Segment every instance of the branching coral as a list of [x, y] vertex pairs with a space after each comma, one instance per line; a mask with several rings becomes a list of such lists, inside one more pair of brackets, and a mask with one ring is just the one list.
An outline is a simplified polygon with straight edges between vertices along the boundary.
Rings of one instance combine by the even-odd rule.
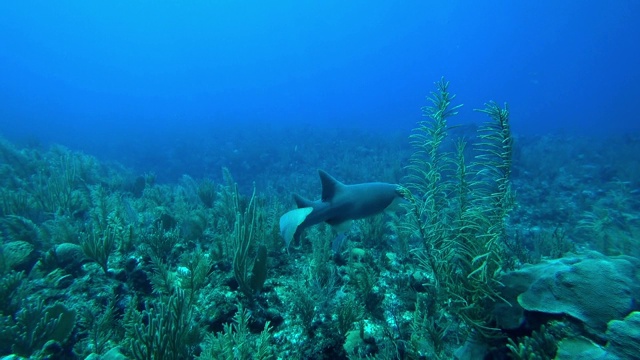
[[34, 302], [24, 301], [22, 305], [22, 309], [14, 316], [4, 316], [0, 317], [0, 347], [3, 351], [7, 346], [16, 354], [26, 357], [28, 357], [40, 350], [47, 341], [54, 340], [62, 343], [67, 340], [75, 325], [76, 314], [75, 311], [67, 309], [64, 305], [57, 303], [53, 305], [45, 306], [43, 299], [38, 299]]
[[271, 336], [270, 332], [271, 328], [270, 323], [267, 321], [263, 330], [257, 339], [253, 339], [249, 331], [248, 327], [250, 316], [246, 309], [239, 306], [232, 323], [228, 323], [224, 325], [224, 330], [216, 335], [209, 335], [202, 353], [198, 358], [202, 360], [211, 360], [215, 359], [226, 360], [233, 360], [237, 359], [242, 360], [248, 359], [265, 360], [274, 358], [270, 346]]
[[158, 301], [152, 304], [147, 303], [147, 307], [142, 313], [130, 307], [125, 315], [125, 326], [127, 333], [126, 343], [134, 359], [141, 360], [174, 360], [191, 358], [192, 346], [197, 340], [198, 330], [191, 327], [192, 309], [186, 298], [184, 291], [177, 289], [174, 295], [162, 302]]
[[[502, 261], [506, 217], [513, 206], [513, 194], [510, 183], [512, 144], [508, 110], [490, 102], [481, 112], [489, 115], [490, 121], [479, 129], [474, 161], [468, 165], [465, 157], [467, 142], [460, 140], [453, 146], [445, 143], [448, 131], [447, 120], [456, 115], [461, 105], [451, 106], [454, 96], [448, 92], [448, 82], [442, 80], [436, 84], [437, 90], [428, 98], [432, 105], [423, 109], [424, 114], [428, 119], [421, 122], [411, 137], [415, 151], [409, 166], [408, 190], [404, 195], [409, 200], [408, 211], [410, 216], [405, 226], [423, 241], [423, 252], [418, 255], [419, 263], [424, 270], [433, 274], [431, 289], [437, 307], [430, 316], [435, 316], [445, 310], [455, 315], [467, 325], [469, 330], [486, 337], [495, 336], [495, 331], [491, 326], [490, 305], [499, 299], [497, 292]], [[434, 330], [446, 328], [447, 324], [438, 320], [431, 324]]]
[[91, 232], [87, 234], [83, 234], [83, 238], [81, 245], [83, 251], [87, 257], [97, 263], [102, 269], [104, 273], [108, 273], [108, 260], [116, 245], [116, 238], [118, 233], [118, 229], [111, 227], [102, 233]]
[[261, 290], [267, 277], [267, 249], [263, 241], [259, 243], [258, 240], [263, 239], [266, 232], [265, 216], [265, 212], [262, 206], [260, 206], [260, 200], [256, 195], [255, 185], [252, 195], [244, 208], [236, 185], [234, 183], [233, 192], [233, 209], [236, 215], [231, 238], [231, 249], [233, 254], [232, 263], [234, 277], [238, 283], [240, 290], [250, 299]]

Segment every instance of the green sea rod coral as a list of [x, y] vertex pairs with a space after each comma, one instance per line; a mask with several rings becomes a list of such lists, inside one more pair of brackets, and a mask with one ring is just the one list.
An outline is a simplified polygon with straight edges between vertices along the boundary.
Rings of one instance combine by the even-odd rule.
[[[419, 264], [424, 271], [433, 275], [429, 285], [429, 293], [435, 298], [434, 305], [426, 315], [437, 320], [429, 322], [419, 322], [427, 333], [439, 333], [451, 326], [452, 319], [442, 314], [447, 313], [454, 314], [474, 336], [491, 337], [497, 335], [497, 329], [492, 328], [491, 310], [493, 302], [502, 301], [497, 291], [503, 260], [506, 218], [513, 205], [513, 192], [510, 184], [512, 145], [508, 109], [491, 102], [479, 111], [488, 115], [490, 120], [478, 130], [477, 139], [472, 148], [467, 150], [467, 141], [447, 142], [449, 128], [447, 123], [450, 118], [457, 115], [461, 105], [451, 105], [455, 97], [448, 91], [449, 83], [443, 79], [436, 83], [436, 89], [428, 99], [432, 104], [422, 109], [426, 119], [420, 122], [410, 138], [415, 150], [410, 160], [406, 197], [409, 201], [407, 208], [409, 215], [404, 225], [405, 230], [421, 240], [423, 245], [422, 252], [418, 253]], [[472, 162], [466, 159], [469, 154], [474, 154]]]
[[266, 360], [274, 358], [270, 344], [272, 336], [270, 332], [271, 328], [269, 321], [266, 322], [263, 330], [256, 340], [250, 333], [249, 328], [249, 322], [250, 316], [248, 311], [240, 305], [233, 319], [233, 323], [228, 323], [224, 325], [224, 330], [217, 334], [208, 336], [202, 353], [198, 358], [202, 360], [246, 360], [250, 359], [261, 360]]
[[157, 301], [153, 303], [147, 303], [144, 311], [140, 312], [130, 307], [125, 315], [126, 341], [128, 350], [135, 360], [177, 360], [190, 358], [193, 351], [192, 347], [197, 341], [199, 331], [191, 326], [193, 312], [184, 292], [180, 289], [176, 289], [175, 294], [169, 298], [163, 297], [164, 301]]
[[101, 233], [94, 231], [82, 235], [81, 247], [85, 255], [100, 266], [105, 274], [108, 272], [108, 261], [111, 254], [115, 249], [116, 243], [116, 238], [119, 234], [119, 230], [111, 226]]
[[68, 338], [75, 326], [76, 316], [76, 312], [67, 308], [64, 304], [58, 303], [46, 306], [42, 298], [32, 301], [23, 301], [21, 310], [14, 316], [2, 316], [0, 319], [0, 350], [4, 353], [8, 353], [7, 349], [20, 356], [29, 357], [42, 349], [46, 342], [52, 340], [63, 344]]

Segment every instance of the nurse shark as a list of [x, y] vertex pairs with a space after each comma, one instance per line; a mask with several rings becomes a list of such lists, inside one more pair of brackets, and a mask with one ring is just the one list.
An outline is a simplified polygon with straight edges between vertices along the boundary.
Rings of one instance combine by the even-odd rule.
[[393, 206], [404, 199], [403, 194], [408, 190], [397, 184], [378, 182], [372, 182], [348, 185], [340, 182], [323, 170], [318, 170], [322, 186], [322, 195], [320, 200], [312, 201], [294, 193], [293, 197], [298, 208], [290, 211], [280, 217], [280, 233], [286, 243], [287, 249], [293, 239], [298, 239], [302, 231], [311, 226], [324, 222], [335, 228], [340, 232], [348, 230], [353, 220], [361, 219], [378, 214]]

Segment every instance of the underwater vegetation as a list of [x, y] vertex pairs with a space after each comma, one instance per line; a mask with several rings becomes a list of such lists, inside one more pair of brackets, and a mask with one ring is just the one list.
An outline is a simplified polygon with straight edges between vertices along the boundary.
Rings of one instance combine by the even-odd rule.
[[[591, 358], [634, 359], [640, 348], [639, 221], [640, 166], [633, 155], [640, 151], [640, 139], [629, 137], [612, 150], [607, 139], [519, 138], [511, 132], [509, 107], [490, 101], [477, 111], [487, 120], [473, 133], [448, 125], [462, 110], [445, 79], [438, 81], [411, 136], [388, 146], [322, 142], [325, 134], [300, 145], [307, 155], [300, 159], [295, 151], [271, 162], [270, 169], [242, 172], [240, 168], [222, 168], [218, 174], [197, 179], [183, 174], [176, 183], [161, 183], [152, 172], [141, 174], [59, 146], [22, 148], [0, 139], [0, 355], [15, 358], [54, 359], [273, 359], [289, 357], [296, 359], [560, 359]], [[295, 207], [292, 191], [314, 200], [320, 196], [317, 168], [325, 169], [348, 184], [381, 181], [400, 184], [405, 201], [399, 209], [358, 220], [342, 234], [323, 223], [308, 228], [289, 244], [280, 237], [279, 218]], [[309, 144], [324, 144], [340, 151], [326, 152]]]

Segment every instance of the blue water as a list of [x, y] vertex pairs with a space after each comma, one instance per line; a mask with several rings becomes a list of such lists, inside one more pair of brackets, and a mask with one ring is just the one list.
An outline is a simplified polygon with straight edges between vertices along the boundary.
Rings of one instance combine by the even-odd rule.
[[640, 4], [636, 1], [543, 1], [532, 2], [488, 1], [321, 2], [153, 1], [3, 1], [0, 5], [0, 135], [16, 141], [25, 140], [61, 144], [97, 155], [110, 154], [123, 161], [141, 141], [147, 147], [170, 146], [175, 139], [205, 141], [210, 134], [223, 132], [231, 123], [249, 134], [256, 124], [286, 128], [293, 127], [330, 128], [347, 124], [354, 127], [408, 132], [420, 118], [420, 109], [434, 84], [442, 75], [452, 82], [451, 89], [465, 105], [460, 122], [477, 122], [480, 115], [471, 111], [489, 100], [511, 104], [513, 132], [521, 135], [559, 132], [569, 134], [636, 133], [640, 128], [635, 102], [640, 98], [640, 21]]
[[[637, 360], [637, 341], [632, 324], [638, 320], [640, 257], [640, 115], [640, 0], [434, 1], [282, 1], [0, 0], [0, 357], [12, 353], [32, 358], [79, 359], [91, 352], [133, 355], [155, 325], [182, 346], [181, 359], [212, 347], [186, 332], [221, 335], [222, 325], [234, 322], [235, 358], [242, 358], [240, 348], [255, 350], [259, 333], [271, 321], [271, 352], [279, 358], [330, 359], [359, 358], [451, 358], [455, 350], [463, 358], [554, 358], [558, 348], [589, 348]], [[442, 143], [421, 131], [427, 141], [413, 146], [407, 137], [423, 118], [421, 108], [442, 77], [450, 81], [449, 91], [457, 96], [451, 106], [464, 104]], [[290, 193], [324, 201], [313, 206], [332, 216], [327, 223], [356, 218], [357, 223], [340, 235], [322, 224], [299, 232], [311, 220], [285, 215], [297, 206]], [[475, 131], [488, 117], [475, 111], [489, 101], [509, 104], [512, 138], [503, 121], [484, 133]], [[390, 186], [345, 188], [317, 175], [320, 168], [347, 184], [381, 181], [405, 185], [411, 194]], [[357, 219], [389, 202], [389, 189], [406, 198], [405, 206], [375, 218]], [[251, 315], [250, 330], [239, 330], [234, 307], [242, 303]], [[190, 289], [191, 320], [177, 305], [187, 301], [176, 288]], [[459, 134], [469, 141], [464, 151], [453, 152]]]

